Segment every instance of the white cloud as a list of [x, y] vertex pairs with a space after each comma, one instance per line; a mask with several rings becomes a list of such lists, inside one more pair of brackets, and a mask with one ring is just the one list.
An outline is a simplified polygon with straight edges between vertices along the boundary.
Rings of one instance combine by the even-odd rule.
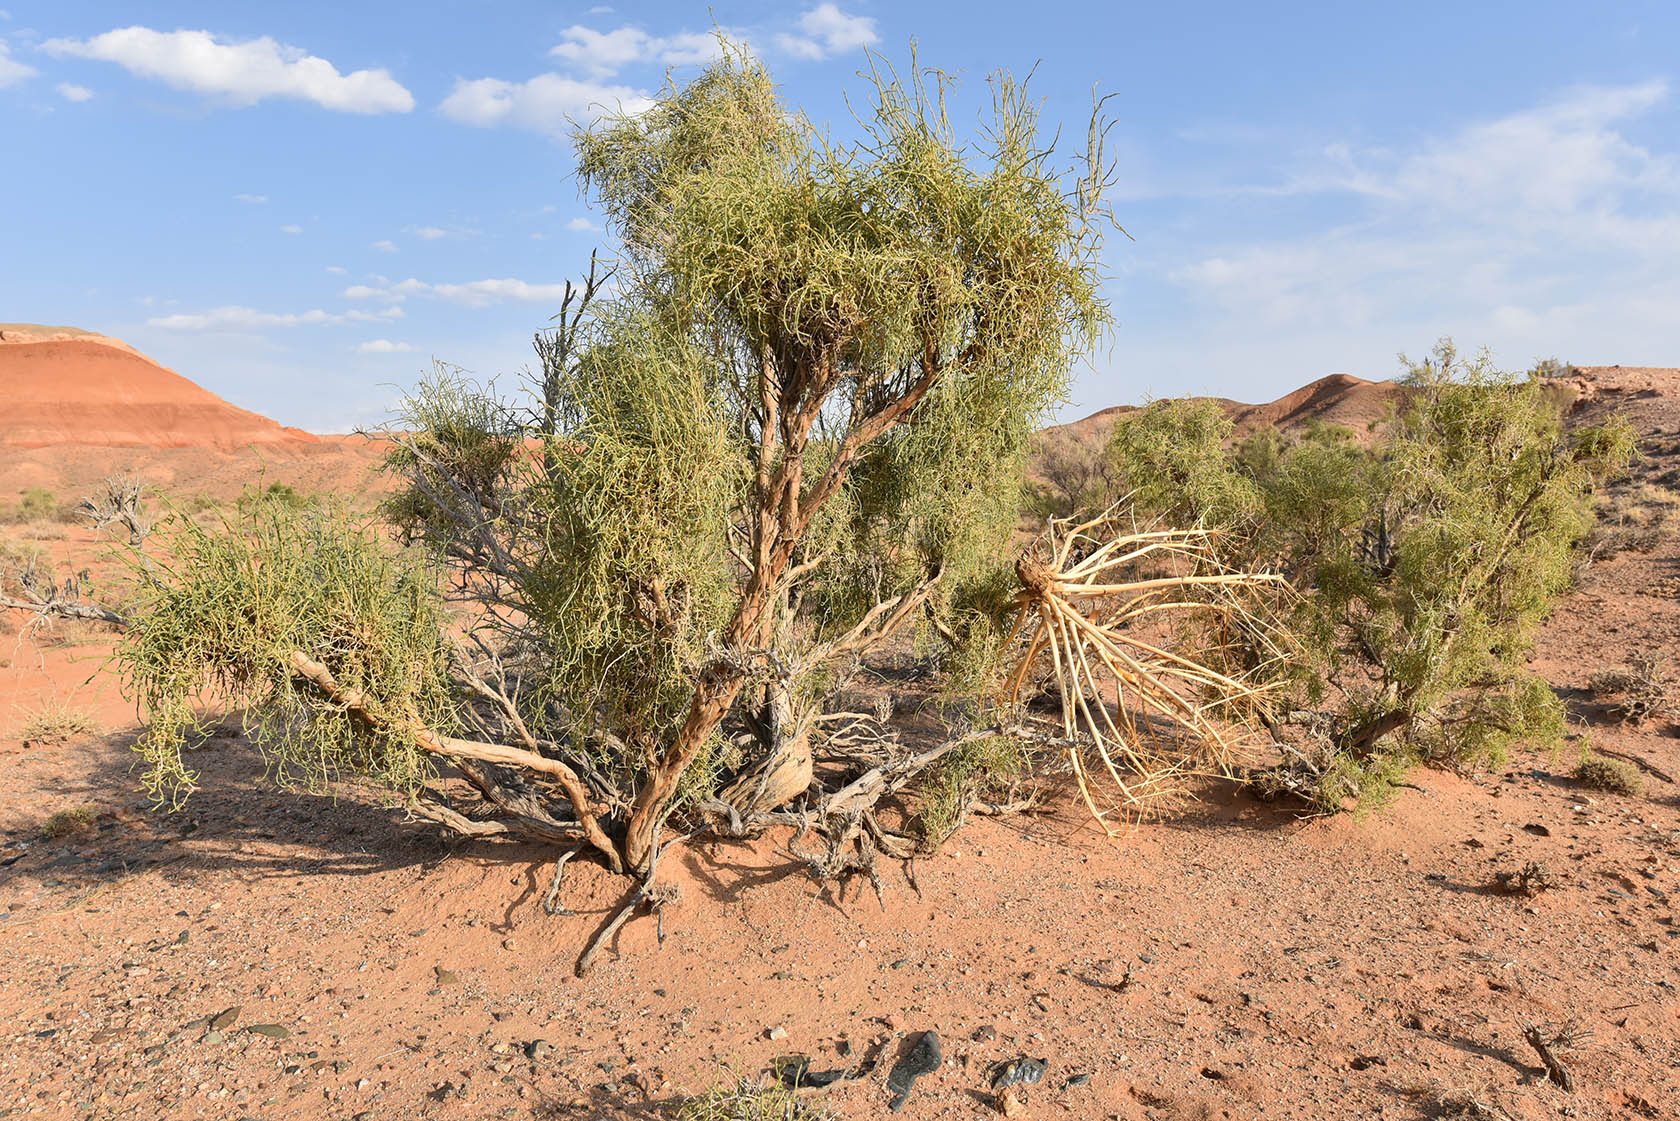
[[657, 62], [670, 66], [695, 65], [708, 63], [720, 57], [721, 47], [716, 35], [684, 31], [667, 37], [655, 37], [638, 28], [625, 26], [605, 32], [574, 24], [561, 33], [562, 41], [550, 50], [550, 54], [598, 78], [609, 77], [628, 64]]
[[448, 236], [448, 231], [438, 227], [430, 226], [415, 228], [413, 232], [418, 236], [426, 240], [434, 240], [443, 238]]
[[48, 40], [43, 47], [49, 54], [97, 59], [117, 63], [136, 76], [162, 82], [174, 88], [223, 99], [243, 107], [271, 97], [307, 100], [327, 109], [355, 113], [409, 112], [415, 103], [412, 94], [384, 69], [365, 69], [342, 75], [331, 62], [266, 36], [241, 42], [221, 41], [209, 31], [178, 30], [168, 33], [137, 26], [110, 31], [86, 40], [62, 38]]
[[264, 195], [245, 193], [240, 193], [233, 196], [235, 200], [249, 204], [266, 204], [269, 200], [268, 196]]
[[56, 89], [59, 94], [67, 100], [76, 103], [86, 102], [94, 97], [94, 92], [87, 87], [65, 82], [57, 84]]
[[415, 346], [406, 342], [395, 342], [388, 339], [380, 338], [360, 343], [356, 348], [358, 353], [367, 354], [388, 354], [411, 353], [417, 350]]
[[570, 231], [583, 232], [598, 232], [600, 228], [587, 217], [580, 216], [573, 218], [567, 222], [565, 228]]
[[338, 276], [343, 276], [348, 275], [348, 270], [341, 266], [326, 266], [324, 270], [327, 274]]
[[410, 278], [393, 284], [386, 277], [377, 277], [378, 286], [358, 284], [346, 288], [342, 294], [345, 299], [356, 300], [379, 299], [393, 304], [400, 303], [410, 295], [430, 291], [432, 286], [415, 278]]
[[10, 57], [9, 46], [5, 40], [0, 39], [0, 89], [19, 84], [38, 73], [35, 69]]
[[397, 253], [399, 250], [395, 243], [388, 239], [373, 242], [370, 247], [380, 252], [391, 253]]
[[433, 285], [432, 292], [439, 297], [469, 307], [484, 307], [508, 301], [525, 302], [557, 302], [564, 297], [565, 284], [533, 284], [513, 278], [500, 278], [475, 281], [463, 284], [451, 284]]
[[352, 285], [341, 294], [348, 300], [380, 300], [396, 306], [411, 295], [425, 294], [465, 306], [479, 308], [506, 302], [557, 302], [564, 296], [565, 284], [535, 284], [515, 278], [494, 278], [462, 283], [432, 284], [411, 277], [395, 284], [382, 280], [380, 286]]
[[[1163, 316], [1171, 330], [1133, 324], [1117, 336], [1116, 361], [1127, 369], [1155, 369], [1161, 377], [1223, 368], [1253, 378], [1249, 400], [1337, 369], [1378, 377], [1394, 374], [1393, 351], [1422, 352], [1440, 334], [1452, 334], [1466, 347], [1489, 344], [1500, 364], [1519, 368], [1546, 354], [1579, 362], [1672, 363], [1674, 306], [1680, 306], [1680, 277], [1671, 266], [1680, 250], [1680, 141], [1652, 124], [1673, 118], [1671, 91], [1663, 81], [1576, 89], [1543, 104], [1464, 125], [1408, 145], [1369, 150], [1332, 145], [1292, 172], [1289, 191], [1258, 191], [1242, 208], [1245, 223], [1264, 226], [1263, 194], [1319, 195], [1335, 204], [1320, 209], [1335, 216], [1302, 229], [1298, 200], [1281, 210], [1297, 232], [1263, 241], [1239, 235], [1178, 260], [1161, 259], [1126, 270], [1165, 278], [1186, 300], [1181, 317]], [[1181, 331], [1186, 321], [1207, 325], [1194, 349], [1185, 350]]]
[[596, 117], [604, 110], [617, 110], [631, 114], [640, 113], [653, 104], [645, 95], [629, 87], [579, 80], [548, 72], [521, 83], [491, 78], [458, 81], [438, 110], [455, 121], [479, 127], [508, 125], [553, 135], [563, 135], [570, 128], [570, 120]]
[[846, 14], [830, 1], [803, 12], [798, 24], [800, 35], [778, 34], [775, 42], [784, 51], [797, 57], [819, 61], [831, 54], [840, 54], [875, 44], [879, 39], [873, 18]]
[[380, 322], [403, 318], [404, 314], [400, 307], [390, 307], [376, 313], [353, 310], [335, 314], [321, 309], [314, 309], [300, 313], [273, 313], [242, 306], [223, 306], [198, 314], [178, 314], [148, 319], [147, 326], [175, 330], [252, 330], [266, 328], [288, 328], [301, 326]]
[[303, 227], [296, 224], [288, 224], [281, 227], [281, 231], [289, 235], [297, 235], [303, 233]]

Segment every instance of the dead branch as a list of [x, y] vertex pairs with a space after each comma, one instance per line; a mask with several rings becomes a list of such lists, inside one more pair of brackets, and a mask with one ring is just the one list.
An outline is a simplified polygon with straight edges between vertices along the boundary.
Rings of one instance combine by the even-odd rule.
[[623, 867], [617, 848], [603, 830], [589, 807], [588, 795], [576, 773], [563, 762], [549, 758], [533, 751], [498, 744], [470, 741], [442, 736], [405, 718], [391, 719], [376, 711], [361, 691], [342, 687], [326, 665], [309, 657], [301, 651], [292, 651], [288, 663], [291, 671], [319, 689], [329, 698], [371, 726], [387, 732], [402, 731], [408, 733], [422, 750], [445, 757], [503, 764], [538, 772], [555, 780], [565, 792], [579, 818], [578, 826], [591, 844], [605, 855], [613, 871], [622, 872]]
[[1522, 1029], [1525, 1040], [1537, 1053], [1546, 1071], [1548, 1079], [1565, 1091], [1574, 1090], [1574, 1075], [1562, 1064], [1554, 1049], [1573, 1039], [1573, 1034], [1567, 1031], [1554, 1035], [1548, 1035], [1534, 1024], [1525, 1024]]
[[[602, 948], [637, 909], [646, 904], [657, 912], [679, 896], [675, 885], [655, 885], [654, 881], [660, 857], [670, 845], [679, 843], [685, 838], [678, 838], [662, 848], [657, 841], [662, 825], [655, 824], [647, 872], [629, 899], [603, 928], [592, 939], [576, 963], [575, 975], [581, 979], [593, 968], [596, 957]], [[663, 943], [663, 926], [661, 913], [659, 925], [659, 941]]]
[[139, 548], [150, 534], [153, 527], [151, 519], [143, 509], [142, 502], [145, 486], [137, 477], [119, 474], [106, 477], [94, 492], [84, 497], [75, 509], [76, 515], [84, 520], [96, 531], [117, 524], [127, 531], [130, 545]]
[[[1026, 650], [1003, 686], [1007, 701], [1018, 704], [1024, 684], [1042, 655], [1047, 658], [1061, 702], [1062, 727], [1074, 776], [1090, 812], [1112, 836], [1117, 832], [1105, 819], [1115, 810], [1136, 818], [1172, 795], [1183, 777], [1204, 766], [1227, 775], [1239, 743], [1214, 717], [1254, 706], [1267, 688], [1262, 682], [1266, 668], [1286, 657], [1286, 638], [1262, 613], [1256, 603], [1256, 592], [1286, 586], [1278, 575], [1229, 571], [1220, 564], [1211, 530], [1140, 530], [1120, 517], [1116, 506], [1088, 520], [1052, 519], [1036, 544], [1017, 559], [1016, 572], [1021, 585], [1011, 639], [1020, 636]], [[1186, 618], [1202, 614], [1230, 625], [1258, 650], [1262, 663], [1236, 677], [1146, 639], [1133, 624], [1145, 620]], [[1147, 721], [1160, 719], [1190, 739], [1190, 750], [1162, 748]], [[1103, 772], [1119, 794], [1118, 806], [1101, 807], [1091, 779]], [[1174, 573], [1147, 578], [1138, 571], [1145, 560]]]
[[561, 854], [556, 860], [551, 884], [543, 902], [543, 910], [550, 916], [570, 913], [562, 906], [557, 903], [565, 865], [583, 849], [581, 844]]

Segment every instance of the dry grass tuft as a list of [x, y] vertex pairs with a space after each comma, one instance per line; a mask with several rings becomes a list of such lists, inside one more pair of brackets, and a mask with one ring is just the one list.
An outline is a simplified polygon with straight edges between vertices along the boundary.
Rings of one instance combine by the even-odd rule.
[[1584, 759], [1575, 769], [1574, 776], [1579, 783], [1588, 788], [1633, 797], [1643, 794], [1644, 785], [1643, 776], [1635, 766], [1599, 757]]
[[1638, 725], [1648, 720], [1672, 715], [1680, 705], [1680, 690], [1670, 672], [1667, 658], [1659, 654], [1636, 652], [1630, 655], [1628, 666], [1596, 672], [1589, 678], [1589, 689], [1596, 698], [1615, 698], [1613, 711], [1619, 721]]
[[726, 1080], [685, 1101], [677, 1113], [677, 1121], [827, 1121], [835, 1116], [826, 1107], [801, 1100], [796, 1090], [788, 1087], [778, 1080], [767, 1078], [747, 1079], [735, 1071], [726, 1071]]
[[1532, 897], [1558, 886], [1555, 879], [1547, 866], [1541, 863], [1530, 861], [1517, 872], [1501, 871], [1495, 873], [1494, 889], [1503, 894]]
[[60, 810], [51, 815], [42, 826], [41, 831], [43, 837], [47, 839], [55, 839], [83, 832], [91, 828], [97, 817], [97, 809], [88, 805], [79, 805]]
[[85, 709], [71, 706], [59, 701], [47, 701], [34, 709], [25, 711], [16, 732], [17, 738], [27, 744], [40, 743], [59, 743], [95, 734], [99, 728], [91, 713]]
[[1389, 1083], [1391, 1087], [1407, 1097], [1419, 1100], [1427, 1111], [1424, 1115], [1437, 1121], [1514, 1121], [1513, 1116], [1497, 1103], [1497, 1097], [1488, 1090], [1465, 1087], [1444, 1087], [1437, 1084], [1400, 1085]]

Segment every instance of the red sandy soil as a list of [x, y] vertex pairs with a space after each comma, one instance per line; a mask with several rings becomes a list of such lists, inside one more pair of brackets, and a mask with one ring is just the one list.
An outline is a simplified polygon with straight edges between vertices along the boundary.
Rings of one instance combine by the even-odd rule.
[[[927, 1029], [940, 1033], [946, 1061], [915, 1087], [905, 1118], [996, 1117], [984, 1085], [991, 1063], [1025, 1054], [1051, 1060], [1045, 1080], [1027, 1090], [1025, 1117], [1078, 1119], [1419, 1118], [1439, 1115], [1418, 1089], [1468, 1090], [1520, 1119], [1680, 1117], [1680, 740], [1670, 722], [1619, 727], [1584, 689], [1590, 674], [1641, 649], [1680, 649], [1680, 541], [1672, 521], [1653, 548], [1594, 562], [1544, 632], [1536, 661], [1597, 745], [1644, 761], [1647, 791], [1631, 798], [1583, 790], [1568, 776], [1575, 758], [1521, 754], [1499, 774], [1422, 773], [1394, 806], [1370, 818], [1300, 819], [1217, 784], [1185, 814], [1108, 841], [1063, 791], [1046, 814], [973, 821], [938, 855], [884, 875], [884, 904], [857, 881], [838, 893], [812, 882], [786, 833], [752, 843], [698, 842], [675, 849], [662, 867], [683, 895], [665, 914], [662, 947], [651, 917], [631, 920], [587, 980], [571, 973], [579, 951], [624, 900], [630, 884], [581, 859], [569, 866], [560, 917], [543, 914], [551, 850], [443, 842], [367, 792], [340, 787], [337, 800], [281, 793], [263, 784], [260, 762], [231, 726], [193, 755], [204, 788], [177, 814], [154, 814], [128, 767], [135, 719], [94, 663], [111, 639], [91, 631], [80, 646], [17, 645], [0, 683], [45, 682], [71, 703], [93, 707], [102, 733], [56, 745], [21, 743], [0, 712], [0, 1118], [658, 1118], [719, 1076], [718, 1062], [756, 1073], [778, 1054], [807, 1053], [822, 1070], [883, 1047], [883, 1069], [825, 1093], [839, 1117], [887, 1117], [884, 1070]], [[1620, 407], [1641, 429], [1651, 484], [1680, 485], [1680, 370], [1587, 371], [1577, 412], [1585, 420]], [[1549, 1084], [1520, 1028], [1574, 1020], [1592, 1036], [1566, 1055], [1577, 1089]], [[1560, 885], [1530, 900], [1495, 894], [1492, 873], [1544, 861]], [[90, 828], [50, 841], [40, 829], [54, 811], [83, 804], [98, 813]], [[203, 1019], [237, 1006], [232, 1024], [212, 1029]], [[279, 1024], [287, 1039], [245, 1030]]]

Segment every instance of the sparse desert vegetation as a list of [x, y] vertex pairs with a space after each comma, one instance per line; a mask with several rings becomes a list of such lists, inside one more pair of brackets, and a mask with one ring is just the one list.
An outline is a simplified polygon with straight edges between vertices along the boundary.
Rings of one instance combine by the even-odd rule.
[[[803, 1121], [856, 1117], [1326, 1118], [1680, 1116], [1680, 741], [1674, 734], [1679, 605], [1680, 370], [1541, 362], [1517, 372], [1443, 342], [1388, 383], [1331, 374], [1266, 404], [1180, 397], [1045, 428], [1076, 364], [1099, 352], [1112, 324], [1099, 266], [1114, 175], [1102, 100], [1070, 152], [1020, 84], [1000, 74], [977, 136], [953, 126], [949, 75], [874, 61], [853, 137], [807, 121], [756, 56], [720, 38], [694, 76], [573, 128], [579, 183], [608, 240], [535, 338], [535, 368], [511, 388], [436, 362], [377, 437], [315, 437], [232, 407], [115, 341], [83, 332], [0, 324], [0, 364], [21, 403], [0, 418], [0, 588], [0, 703], [16, 716], [0, 735], [0, 1116]], [[206, 330], [265, 317], [235, 306], [160, 318], [169, 330]], [[379, 278], [416, 313], [446, 285]], [[383, 312], [280, 317], [342, 325], [404, 317], [397, 299]], [[494, 280], [454, 294], [533, 290]]]

